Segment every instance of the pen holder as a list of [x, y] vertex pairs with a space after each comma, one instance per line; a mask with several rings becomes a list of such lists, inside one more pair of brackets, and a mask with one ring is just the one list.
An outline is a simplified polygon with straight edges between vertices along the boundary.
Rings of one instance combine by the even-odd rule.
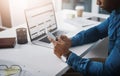
[[26, 28], [18, 28], [17, 30], [16, 28], [17, 39], [17, 43], [20, 44], [26, 44], [28, 42], [27, 37], [27, 32]]

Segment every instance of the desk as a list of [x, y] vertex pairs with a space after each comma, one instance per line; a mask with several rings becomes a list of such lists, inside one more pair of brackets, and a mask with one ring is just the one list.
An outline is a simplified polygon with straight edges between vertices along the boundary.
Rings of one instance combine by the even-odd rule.
[[[28, 68], [30, 72], [35, 73], [35, 75], [33, 76], [61, 76], [65, 71], [69, 69], [69, 66], [65, 63], [63, 62], [54, 55], [53, 49], [48, 48], [40, 46], [34, 45], [31, 43], [29, 39], [28, 40], [28, 44], [22, 45], [16, 44], [15, 48], [5, 49], [0, 49], [0, 60], [3, 60], [15, 62], [15, 64], [16, 64], [20, 65], [19, 64], [23, 66], [25, 66], [25, 68]], [[17, 27], [0, 32], [0, 36], [3, 37], [16, 37], [16, 28], [22, 27], [26, 27], [26, 24], [22, 25], [21, 25]], [[85, 45], [74, 48], [71, 48], [72, 51], [78, 55], [81, 55], [85, 53], [87, 49], [91, 47], [94, 44], [87, 44], [89, 45]], [[79, 49], [81, 50], [78, 50]]]

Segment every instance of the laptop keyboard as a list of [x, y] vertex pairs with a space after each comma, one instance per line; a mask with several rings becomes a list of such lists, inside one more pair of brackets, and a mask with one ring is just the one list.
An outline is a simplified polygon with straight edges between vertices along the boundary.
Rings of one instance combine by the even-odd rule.
[[[56, 32], [52, 34], [55, 36], [59, 36], [63, 34], [66, 34], [67, 32], [59, 30]], [[44, 38], [38, 41], [46, 42], [47, 43], [51, 43], [46, 36], [45, 38]]]
[[46, 36], [45, 38], [44, 38], [38, 41], [47, 42], [45, 43], [50, 43], [50, 42]]
[[68, 33], [68, 32], [60, 30], [56, 31], [55, 33], [52, 33], [56, 36], [58, 36], [63, 35]]

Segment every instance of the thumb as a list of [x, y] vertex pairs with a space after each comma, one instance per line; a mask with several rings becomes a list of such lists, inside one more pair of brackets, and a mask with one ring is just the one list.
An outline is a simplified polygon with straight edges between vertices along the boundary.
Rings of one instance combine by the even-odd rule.
[[62, 35], [59, 37], [63, 40], [69, 39], [66, 37], [68, 36], [63, 35]]
[[48, 37], [49, 41], [52, 42], [55, 46], [57, 42], [53, 39], [50, 37]]

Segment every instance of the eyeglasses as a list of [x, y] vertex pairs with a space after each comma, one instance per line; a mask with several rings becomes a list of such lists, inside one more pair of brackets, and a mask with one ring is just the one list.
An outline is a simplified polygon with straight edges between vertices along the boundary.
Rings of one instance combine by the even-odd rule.
[[10, 76], [14, 75], [15, 76], [20, 76], [22, 71], [22, 68], [18, 65], [13, 65], [9, 66], [5, 65], [0, 65], [0, 76]]

